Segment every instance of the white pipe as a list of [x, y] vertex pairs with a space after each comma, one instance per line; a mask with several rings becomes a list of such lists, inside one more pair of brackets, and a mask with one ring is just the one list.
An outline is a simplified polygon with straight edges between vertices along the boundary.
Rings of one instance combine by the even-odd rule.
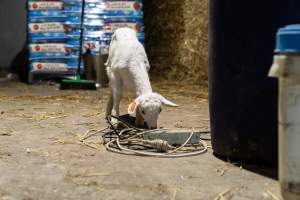
[[269, 74], [270, 76], [279, 78], [279, 116], [278, 120], [279, 136], [279, 177], [282, 195], [285, 200], [300, 200], [300, 54], [288, 54], [286, 55], [276, 55], [274, 58], [274, 62]]

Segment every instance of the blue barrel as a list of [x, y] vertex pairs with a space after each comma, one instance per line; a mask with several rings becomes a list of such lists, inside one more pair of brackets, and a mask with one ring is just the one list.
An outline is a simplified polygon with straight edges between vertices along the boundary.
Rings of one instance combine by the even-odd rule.
[[213, 150], [216, 155], [227, 158], [254, 163], [276, 165], [278, 154], [277, 123], [277, 80], [272, 79], [267, 77], [272, 61], [275, 47], [276, 35], [277, 29], [288, 24], [300, 23], [300, 0], [210, 0], [209, 11], [209, 96]]

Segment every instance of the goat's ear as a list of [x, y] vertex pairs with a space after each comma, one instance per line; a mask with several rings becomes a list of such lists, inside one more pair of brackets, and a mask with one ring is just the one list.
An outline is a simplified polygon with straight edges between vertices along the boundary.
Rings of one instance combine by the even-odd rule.
[[180, 106], [168, 100], [164, 97], [160, 95], [159, 96], [162, 103], [163, 104], [167, 106], [173, 107], [177, 107]]
[[138, 104], [137, 100], [135, 100], [129, 105], [128, 110], [128, 114], [133, 117], [136, 117], [136, 112]]

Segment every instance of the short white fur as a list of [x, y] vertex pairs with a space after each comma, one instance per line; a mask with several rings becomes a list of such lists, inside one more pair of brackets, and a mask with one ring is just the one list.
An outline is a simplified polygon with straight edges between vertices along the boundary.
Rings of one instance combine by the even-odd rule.
[[[121, 99], [123, 95], [123, 90], [127, 90], [133, 92], [136, 96], [135, 102], [136, 106], [134, 108], [136, 115], [136, 126], [142, 126], [145, 121], [149, 129], [157, 128], [157, 122], [159, 114], [161, 111], [162, 104], [174, 107], [179, 106], [168, 100], [159, 94], [153, 92], [149, 78], [148, 72], [150, 68], [149, 62], [143, 45], [138, 41], [136, 32], [132, 29], [128, 28], [118, 28], [113, 35], [109, 50], [109, 54], [107, 62], [107, 73], [111, 90], [110, 98], [107, 107], [106, 116], [112, 115], [119, 116], [119, 107]], [[117, 120], [113, 119], [113, 123], [117, 123]]]

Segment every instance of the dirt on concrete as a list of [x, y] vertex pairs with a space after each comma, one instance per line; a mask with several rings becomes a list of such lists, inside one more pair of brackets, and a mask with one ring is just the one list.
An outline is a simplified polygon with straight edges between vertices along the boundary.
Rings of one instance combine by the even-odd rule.
[[[214, 156], [211, 149], [205, 154], [199, 156], [174, 159], [128, 156], [107, 152], [102, 144], [101, 135], [97, 135], [89, 140], [87, 144], [82, 144], [78, 139], [88, 131], [94, 129], [98, 130], [107, 126], [104, 117], [104, 110], [106, 105], [108, 90], [102, 89], [95, 91], [59, 91], [56, 86], [43, 85], [31, 86], [20, 83], [0, 83], [0, 199], [6, 200], [19, 199], [25, 200], [46, 199], [87, 199], [91, 200], [95, 199], [158, 200], [162, 199], [171, 200], [185, 199], [190, 200], [219, 200], [223, 199], [242, 200], [266, 199], [273, 200], [280, 197], [278, 181], [264, 175], [272, 174], [273, 169], [256, 167], [263, 175], [247, 170], [245, 164], [222, 161]], [[156, 90], [181, 106], [177, 108], [164, 108], [159, 120], [159, 126], [170, 128], [188, 128], [195, 127], [201, 130], [209, 130], [208, 104], [206, 91], [195, 86], [176, 86], [166, 83], [155, 84]], [[132, 96], [125, 96], [122, 102], [121, 111], [125, 113], [128, 103], [132, 100]]]

